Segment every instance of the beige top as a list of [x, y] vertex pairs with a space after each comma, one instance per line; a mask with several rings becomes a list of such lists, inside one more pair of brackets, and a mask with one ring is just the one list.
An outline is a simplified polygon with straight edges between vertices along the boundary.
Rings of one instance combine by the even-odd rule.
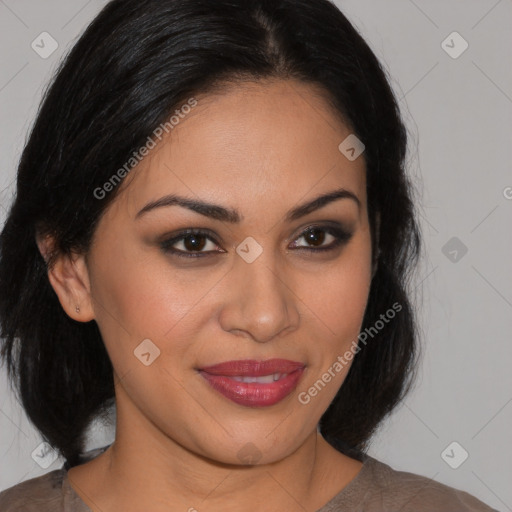
[[[425, 477], [406, 472], [396, 471], [389, 466], [367, 455], [362, 455], [363, 465], [357, 476], [338, 494], [316, 512], [474, 512], [498, 512], [464, 491], [454, 489]], [[0, 512], [91, 512], [91, 510], [74, 491], [69, 482], [66, 469], [62, 468], [19, 484], [0, 493]]]

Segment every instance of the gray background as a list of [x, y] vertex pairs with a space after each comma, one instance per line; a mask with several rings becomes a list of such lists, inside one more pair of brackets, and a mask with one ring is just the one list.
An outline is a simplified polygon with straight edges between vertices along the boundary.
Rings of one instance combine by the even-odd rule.
[[[511, 166], [512, 76], [509, 53], [512, 48], [512, 4], [510, 0], [391, 0], [337, 1], [338, 5], [358, 28], [387, 69], [400, 103], [410, 136], [409, 167], [421, 199], [421, 223], [427, 249], [415, 285], [420, 294], [420, 314], [424, 353], [417, 386], [375, 437], [369, 453], [398, 469], [414, 472], [467, 491], [499, 510], [512, 510], [512, 443], [509, 438], [512, 415], [511, 333], [512, 329], [512, 229], [512, 179]], [[105, 3], [98, 0], [0, 0], [0, 49], [1, 61], [0, 92], [1, 131], [0, 214], [2, 222], [12, 197], [15, 167], [44, 87], [60, 58]], [[0, 490], [62, 466], [60, 459], [43, 470], [30, 455], [42, 442], [9, 391], [3, 368], [0, 374]], [[56, 51], [44, 60], [30, 46], [45, 30], [59, 43]], [[112, 440], [112, 428], [91, 427], [90, 449]], [[455, 59], [445, 51], [459, 52], [464, 41], [449, 35], [456, 30], [469, 45], [466, 51]], [[470, 456], [461, 464], [465, 451]]]

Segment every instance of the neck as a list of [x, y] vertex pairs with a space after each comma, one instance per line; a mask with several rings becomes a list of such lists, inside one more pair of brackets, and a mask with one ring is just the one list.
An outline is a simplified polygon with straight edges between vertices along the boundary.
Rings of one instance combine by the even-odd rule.
[[70, 483], [82, 499], [94, 512], [151, 510], [152, 512], [195, 511], [201, 512], [222, 510], [226, 512], [249, 510], [256, 512], [272, 510], [314, 511], [319, 509], [345, 486], [360, 471], [361, 463], [343, 455], [332, 448], [315, 429], [296, 450], [281, 460], [267, 464], [253, 465], [239, 465], [227, 464], [202, 456], [165, 435], [149, 420], [140, 416], [125, 417], [122, 409], [117, 409], [116, 439], [109, 449], [89, 463], [73, 468], [68, 472]]

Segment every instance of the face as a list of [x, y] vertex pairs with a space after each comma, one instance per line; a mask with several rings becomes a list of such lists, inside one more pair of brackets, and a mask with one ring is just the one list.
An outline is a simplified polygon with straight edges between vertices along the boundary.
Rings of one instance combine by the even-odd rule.
[[[197, 104], [127, 177], [120, 193], [101, 219], [85, 261], [91, 311], [98, 324], [115, 371], [119, 430], [134, 424], [152, 438], [173, 442], [199, 455], [225, 463], [240, 464], [247, 456], [265, 464], [279, 460], [296, 450], [313, 431], [342, 384], [352, 361], [343, 355], [354, 346], [364, 315], [371, 278], [371, 239], [367, 213], [364, 155], [350, 162], [337, 147], [350, 133], [313, 87], [294, 81], [275, 81], [241, 85], [216, 95], [196, 96]], [[165, 197], [171, 195], [216, 206], [180, 205]], [[336, 197], [314, 203], [316, 198], [335, 193]], [[257, 382], [242, 382], [239, 376], [252, 377]]]

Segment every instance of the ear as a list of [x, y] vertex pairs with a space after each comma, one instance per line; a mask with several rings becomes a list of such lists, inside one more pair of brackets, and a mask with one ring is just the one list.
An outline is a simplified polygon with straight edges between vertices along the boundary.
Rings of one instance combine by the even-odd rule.
[[[87, 322], [95, 318], [92, 306], [92, 299], [90, 291], [90, 285], [89, 274], [84, 255], [73, 253], [70, 255], [64, 254], [60, 254], [56, 257], [53, 265], [48, 270], [48, 276], [50, 283], [58, 297], [62, 307], [69, 317], [77, 321], [83, 322]], [[41, 238], [38, 234], [35, 239], [40, 252], [48, 265], [50, 255], [54, 245], [54, 239], [49, 235]]]
[[374, 237], [375, 247], [372, 248], [373, 252], [372, 265], [372, 280], [375, 275], [378, 267], [378, 260], [380, 252], [379, 246], [380, 234], [380, 220], [381, 222], [380, 212], [377, 212], [375, 219], [375, 235]]

